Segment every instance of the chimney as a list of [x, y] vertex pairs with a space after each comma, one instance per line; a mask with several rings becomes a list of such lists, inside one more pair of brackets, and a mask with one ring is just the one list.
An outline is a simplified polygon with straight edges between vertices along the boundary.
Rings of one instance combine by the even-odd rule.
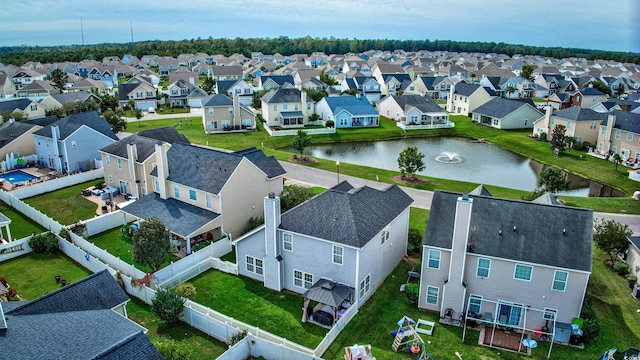
[[553, 110], [551, 106], [549, 104], [545, 109], [545, 122], [547, 129], [547, 139], [550, 139], [551, 135], [551, 117]]
[[303, 116], [303, 123], [306, 124], [308, 119], [307, 106], [307, 94], [305, 90], [302, 90], [301, 93], [301, 104]]
[[616, 116], [613, 114], [609, 114], [607, 120], [606, 132], [605, 135], [603, 147], [604, 152], [607, 153], [610, 151], [611, 147], [612, 135], [613, 129], [615, 125]]
[[155, 145], [156, 165], [157, 169], [158, 187], [159, 194], [162, 199], [167, 199], [166, 182], [169, 175], [168, 166], [167, 152], [169, 145], [161, 142]]
[[133, 139], [127, 145], [127, 159], [128, 169], [130, 176], [129, 176], [131, 180], [130, 189], [134, 196], [139, 197], [137, 182], [137, 178], [135, 162], [136, 162], [138, 158], [137, 151], [137, 147]]
[[455, 89], [455, 84], [454, 84], [450, 86], [450, 88], [449, 93], [447, 101], [447, 111], [449, 112], [453, 112], [454, 110], [454, 106], [453, 102]]
[[264, 286], [271, 289], [278, 291], [282, 290], [282, 259], [278, 243], [278, 234], [277, 230], [281, 222], [281, 214], [280, 199], [272, 191], [264, 200], [265, 237], [265, 251], [264, 266], [269, 271], [264, 271]]
[[60, 136], [60, 134], [59, 127], [56, 125], [52, 125], [51, 130], [53, 141], [55, 143], [59, 140]]
[[232, 121], [234, 125], [241, 125], [240, 106], [239, 101], [239, 97], [236, 93], [233, 96], [233, 121]]

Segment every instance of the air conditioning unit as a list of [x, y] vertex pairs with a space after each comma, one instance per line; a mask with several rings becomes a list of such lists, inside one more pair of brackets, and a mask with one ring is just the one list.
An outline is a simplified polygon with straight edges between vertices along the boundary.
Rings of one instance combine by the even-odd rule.
[[640, 299], [640, 285], [635, 285], [633, 289], [632, 294], [636, 299]]

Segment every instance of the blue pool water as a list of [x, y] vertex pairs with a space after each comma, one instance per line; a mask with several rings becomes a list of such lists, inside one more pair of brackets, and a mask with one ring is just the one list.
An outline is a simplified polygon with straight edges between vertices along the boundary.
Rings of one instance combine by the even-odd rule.
[[38, 178], [37, 177], [25, 172], [21, 170], [17, 170], [5, 174], [0, 176], [0, 178], [9, 182], [13, 184], [34, 179]]

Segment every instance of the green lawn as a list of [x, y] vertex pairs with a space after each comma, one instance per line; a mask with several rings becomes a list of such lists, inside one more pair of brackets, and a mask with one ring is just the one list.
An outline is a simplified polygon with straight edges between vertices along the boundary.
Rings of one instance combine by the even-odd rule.
[[93, 218], [96, 214], [96, 210], [98, 205], [90, 201], [80, 194], [82, 190], [95, 184], [99, 180], [93, 180], [87, 182], [62, 189], [40, 195], [25, 199], [23, 201], [64, 225], [70, 225], [82, 220]]
[[[36, 254], [32, 253], [12, 260], [0, 263], [0, 277], [6, 278], [10, 285], [16, 290], [23, 300], [32, 300], [61, 287], [55, 281], [55, 276], [60, 275], [69, 282], [75, 282], [91, 274], [90, 272], [62, 254], [51, 255], [47, 254]], [[182, 322], [176, 326], [167, 326], [161, 325], [159, 319], [154, 315], [149, 306], [134, 298], [127, 305], [127, 311], [129, 318], [148, 329], [147, 335], [153, 342], [171, 339], [182, 345], [191, 348], [195, 359], [216, 358], [227, 350], [227, 345]]]
[[[145, 272], [146, 273], [151, 272], [151, 268], [147, 265], [143, 265], [133, 262], [132, 255], [132, 243], [129, 242], [123, 239], [120, 234], [120, 227], [117, 227], [92, 236], [87, 240], [93, 243], [97, 246], [105, 250], [111, 254], [119, 258], [123, 261], [129, 264], [134, 264], [135, 267]], [[165, 262], [162, 267], [168, 266], [173, 261], [180, 260], [172, 254], [167, 254]]]
[[410, 211], [409, 227], [414, 228], [420, 231], [421, 236], [424, 236], [424, 233], [429, 215], [429, 210], [424, 209], [420, 208], [412, 207], [411, 206]]
[[262, 283], [242, 276], [233, 275], [214, 270], [210, 270], [189, 281], [197, 288], [196, 302], [200, 303], [226, 315], [310, 348], [314, 349], [324, 337], [328, 330], [319, 326], [301, 322], [302, 299], [300, 295], [285, 291], [278, 292], [265, 288]]
[[[18, 211], [1, 201], [0, 202], [0, 212], [12, 220], [9, 226], [11, 233], [12, 240], [20, 239], [31, 235], [35, 233], [36, 234], [46, 231], [45, 229]], [[5, 235], [7, 230], [2, 230]]]

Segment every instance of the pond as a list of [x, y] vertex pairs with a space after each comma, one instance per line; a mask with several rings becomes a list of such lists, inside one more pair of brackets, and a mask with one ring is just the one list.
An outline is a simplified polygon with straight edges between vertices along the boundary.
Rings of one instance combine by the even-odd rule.
[[[416, 146], [420, 152], [424, 154], [425, 170], [419, 173], [421, 175], [504, 187], [528, 191], [536, 189], [540, 173], [546, 166], [526, 157], [508, 151], [494, 145], [460, 138], [438, 137], [433, 138], [396, 140], [360, 143], [346, 143], [312, 146], [305, 149], [305, 154], [314, 157], [378, 168], [398, 171], [397, 159], [400, 152], [409, 146]], [[559, 194], [574, 196], [624, 196], [611, 188], [568, 173], [570, 190]], [[292, 149], [287, 147], [286, 151], [296, 152]]]

